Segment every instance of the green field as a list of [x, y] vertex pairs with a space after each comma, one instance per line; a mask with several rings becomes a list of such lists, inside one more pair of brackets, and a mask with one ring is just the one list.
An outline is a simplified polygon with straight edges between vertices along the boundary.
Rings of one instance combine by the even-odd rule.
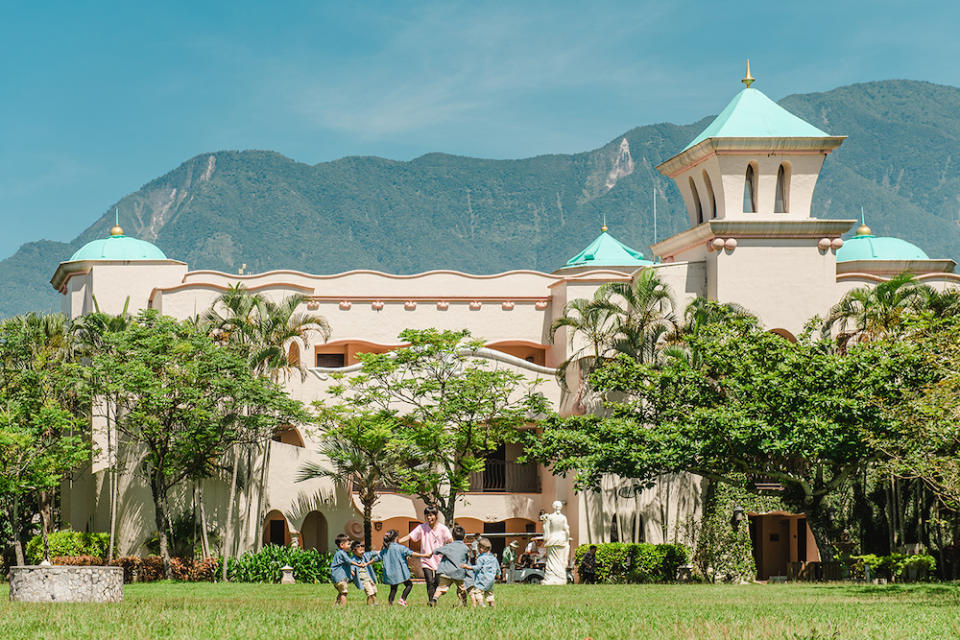
[[747, 638], [831, 639], [836, 638], [960, 638], [960, 585], [857, 586], [853, 585], [755, 585], [741, 586], [673, 585], [586, 586], [546, 587], [515, 585], [497, 587], [498, 609], [465, 610], [454, 607], [454, 597], [449, 593], [436, 610], [425, 607], [425, 589], [418, 584], [411, 595], [411, 607], [363, 606], [359, 592], [352, 590], [348, 607], [334, 608], [332, 585], [179, 584], [165, 583], [127, 585], [122, 605], [65, 605], [9, 603], [5, 586], [0, 593], [0, 638], [271, 638], [284, 639], [301, 638], [454, 638], [490, 640], [496, 638], [677, 638], [701, 640]]

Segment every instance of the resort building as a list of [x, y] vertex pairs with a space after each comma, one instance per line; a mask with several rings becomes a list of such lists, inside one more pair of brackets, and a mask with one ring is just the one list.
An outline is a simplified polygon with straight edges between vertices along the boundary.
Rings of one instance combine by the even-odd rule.
[[[304, 363], [308, 374], [285, 382], [292, 396], [307, 403], [326, 396], [333, 372], [357, 370], [356, 354], [398, 348], [398, 335], [404, 328], [468, 329], [487, 344], [480, 356], [527, 377], [545, 379], [540, 389], [563, 415], [593, 410], [573, 367], [566, 382], [557, 379], [556, 368], [579, 348], [562, 329], [552, 342], [548, 330], [571, 300], [591, 297], [602, 283], [628, 280], [639, 270], [654, 269], [672, 290], [678, 312], [697, 296], [737, 303], [757, 315], [764, 327], [791, 341], [811, 316], [824, 315], [848, 290], [884, 281], [905, 270], [937, 288], [956, 285], [953, 260], [931, 259], [920, 249], [900, 239], [874, 236], [864, 223], [847, 241], [842, 238], [858, 221], [816, 218], [810, 203], [826, 157], [843, 143], [844, 136], [828, 134], [788, 112], [752, 86], [749, 71], [743, 88], [702, 133], [657, 168], [680, 188], [689, 218], [689, 228], [654, 245], [649, 257], [618, 242], [606, 227], [583, 251], [551, 273], [524, 269], [483, 276], [439, 269], [409, 276], [361, 270], [316, 276], [291, 269], [244, 275], [196, 270], [114, 227], [109, 237], [89, 243], [57, 267], [51, 284], [63, 294], [63, 310], [70, 318], [99, 309], [111, 313], [150, 308], [179, 319], [203, 314], [227, 288], [238, 284], [276, 300], [293, 293], [306, 295], [305, 310], [324, 316], [333, 330], [329, 341], [290, 345], [290, 361]], [[522, 452], [510, 445], [492, 453], [457, 506], [457, 521], [472, 532], [538, 532], [541, 516], [556, 499], [564, 502], [574, 544], [615, 540], [690, 542], [685, 527], [700, 511], [703, 487], [699, 478], [688, 475], [661, 478], [653, 488], [639, 488], [627, 479], [605, 478], [601, 492], [577, 493], [570, 478], [554, 477], [547, 469], [515, 461]], [[265, 521], [253, 521], [239, 503], [243, 548], [253, 547], [258, 541], [330, 550], [337, 534], [363, 535], [358, 498], [327, 480], [295, 481], [301, 463], [316, 456], [316, 435], [293, 426], [276, 434], [270, 452]], [[801, 514], [750, 514], [760, 577], [786, 574], [787, 563], [818, 560], [817, 548]], [[77, 530], [108, 530], [106, 468], [115, 462], [101, 454], [63, 493], [63, 518]], [[138, 553], [153, 534], [153, 515], [149, 489], [128, 464], [123, 468], [117, 539], [122, 553]], [[406, 533], [421, 520], [423, 504], [407, 495], [386, 492], [373, 510], [375, 542], [391, 527]], [[207, 517], [222, 532], [227, 502], [226, 482], [210, 481], [205, 490]]]

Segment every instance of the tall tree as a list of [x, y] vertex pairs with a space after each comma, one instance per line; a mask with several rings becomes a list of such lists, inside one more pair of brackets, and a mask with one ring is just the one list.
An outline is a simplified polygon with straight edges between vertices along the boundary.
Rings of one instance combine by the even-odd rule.
[[[305, 297], [299, 294], [286, 297], [279, 302], [274, 302], [263, 296], [250, 292], [240, 283], [224, 292], [202, 318], [220, 342], [233, 345], [245, 353], [251, 370], [258, 375], [267, 375], [276, 383], [294, 372], [304, 374], [303, 364], [288, 357], [290, 347], [295, 343], [302, 351], [312, 335], [326, 341], [330, 333], [329, 323], [321, 316], [298, 311], [305, 301]], [[268, 481], [270, 444], [271, 433], [266, 435], [251, 448], [247, 447], [248, 462], [252, 463], [255, 456], [259, 461], [259, 476], [256, 493], [252, 492], [253, 476], [247, 477], [247, 515], [258, 528], [263, 520], [264, 496]], [[232, 521], [237, 482], [236, 474], [240, 466], [240, 447], [233, 451], [231, 488], [228, 509], [228, 523]], [[233, 527], [228, 526], [225, 544], [225, 554], [232, 553]], [[248, 474], [255, 473], [254, 464], [246, 464]], [[260, 546], [260, 536], [256, 536], [255, 545]], [[256, 512], [253, 507], [255, 497], [257, 502]]]
[[592, 374], [592, 384], [602, 392], [626, 399], [606, 402], [610, 418], [590, 416], [549, 420], [533, 453], [560, 473], [576, 470], [581, 487], [596, 487], [605, 472], [648, 481], [664, 473], [689, 472], [717, 481], [735, 483], [740, 476], [771, 479], [784, 485], [783, 501], [795, 511], [805, 513], [824, 559], [831, 560], [833, 542], [839, 539], [838, 519], [828, 498], [846, 481], [881, 455], [870, 439], [892, 433], [896, 424], [882, 408], [885, 403], [896, 403], [908, 390], [920, 387], [929, 376], [916, 349], [910, 344], [882, 343], [853, 347], [844, 355], [823, 352], [815, 343], [793, 343], [742, 322], [729, 327], [714, 327], [689, 340], [702, 357], [702, 365], [695, 369], [684, 359], [670, 359], [659, 368], [624, 357]]
[[35, 493], [39, 507], [45, 559], [49, 557], [47, 537], [52, 527], [51, 505], [62, 480], [90, 457], [91, 447], [87, 434], [88, 422], [81, 409], [88, 400], [85, 368], [70, 359], [72, 346], [65, 318], [59, 314], [46, 315], [28, 314], [7, 320], [0, 327], [0, 472], [0, 494], [5, 498], [13, 525], [13, 544], [18, 564], [24, 564], [22, 545], [19, 535], [20, 509], [25, 493]]
[[346, 405], [392, 415], [400, 426], [394, 441], [395, 450], [406, 460], [397, 470], [399, 488], [436, 505], [448, 522], [453, 522], [458, 495], [469, 488], [470, 473], [483, 471], [485, 456], [503, 443], [524, 441], [528, 435], [524, 428], [547, 413], [550, 404], [536, 389], [541, 380], [528, 381], [524, 376], [498, 367], [475, 354], [484, 343], [471, 337], [469, 331], [409, 330], [400, 333], [399, 339], [410, 346], [380, 354], [360, 354], [361, 372], [330, 389]]
[[895, 334], [900, 329], [904, 316], [923, 307], [925, 297], [923, 287], [919, 286], [914, 277], [908, 273], [904, 273], [871, 287], [863, 287], [851, 290], [832, 308], [823, 326], [823, 332], [825, 336], [835, 333], [837, 345], [842, 349], [857, 342], [880, 339]]
[[[118, 492], [120, 472], [118, 466], [120, 459], [116, 427], [117, 399], [107, 394], [104, 382], [96, 374], [96, 370], [91, 368], [90, 382], [94, 408], [102, 407], [105, 425], [106, 445], [105, 455], [107, 464], [109, 527], [107, 554], [105, 560], [108, 564], [112, 562], [115, 544]], [[116, 315], [107, 314], [102, 312], [96, 299], [94, 299], [95, 312], [78, 317], [71, 323], [70, 330], [77, 342], [76, 347], [78, 356], [90, 363], [99, 354], [111, 347], [104, 339], [107, 334], [121, 332], [126, 329], [132, 319], [127, 310], [129, 299], [125, 302], [122, 312]]]
[[611, 346], [616, 353], [625, 354], [641, 362], [654, 363], [659, 361], [661, 351], [670, 335], [676, 330], [677, 322], [674, 312], [676, 305], [668, 286], [661, 280], [656, 269], [644, 269], [637, 272], [629, 282], [610, 282], [602, 285], [598, 291], [598, 296], [615, 314], [616, 321]]
[[308, 462], [301, 466], [297, 482], [318, 478], [329, 478], [348, 491], [356, 490], [363, 509], [364, 541], [367, 548], [371, 548], [372, 526], [372, 512], [383, 486], [395, 480], [399, 463], [395, 445], [397, 424], [395, 415], [385, 411], [374, 412], [351, 409], [343, 406], [327, 407], [318, 404], [319, 422], [324, 432], [317, 453], [330, 462], [326, 463]]
[[130, 442], [144, 449], [144, 468], [153, 498], [160, 550], [165, 576], [170, 577], [170, 558], [168, 540], [168, 497], [171, 491], [192, 474], [201, 462], [221, 458], [226, 451], [239, 443], [296, 417], [296, 405], [267, 379], [252, 375], [245, 357], [227, 348], [217, 346], [204, 330], [189, 322], [179, 322], [149, 310], [140, 313], [126, 329], [106, 336], [109, 347], [95, 359], [94, 364], [110, 392], [119, 399], [118, 429]]

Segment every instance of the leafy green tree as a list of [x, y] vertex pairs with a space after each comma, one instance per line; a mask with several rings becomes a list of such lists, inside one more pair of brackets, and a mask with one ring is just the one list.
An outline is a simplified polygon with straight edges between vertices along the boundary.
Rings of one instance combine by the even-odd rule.
[[357, 491], [363, 510], [364, 542], [367, 548], [371, 548], [372, 524], [372, 510], [378, 499], [378, 493], [384, 486], [395, 479], [400, 461], [396, 453], [397, 419], [392, 413], [383, 411], [375, 412], [356, 410], [342, 406], [326, 407], [318, 405], [323, 435], [317, 453], [330, 462], [326, 463], [308, 462], [301, 466], [297, 482], [318, 478], [330, 478], [339, 486]]
[[65, 318], [59, 314], [48, 315], [28, 314], [7, 320], [0, 325], [0, 494], [6, 503], [12, 528], [14, 550], [18, 564], [24, 563], [19, 523], [22, 519], [19, 511], [27, 493], [36, 496], [42, 528], [44, 557], [49, 558], [47, 538], [52, 527], [51, 510], [54, 495], [63, 479], [90, 458], [91, 447], [87, 432], [88, 422], [80, 409], [88, 399], [85, 368], [70, 359], [72, 346]]
[[549, 411], [549, 402], [536, 389], [541, 380], [528, 381], [523, 375], [511, 372], [475, 355], [483, 345], [483, 341], [472, 338], [469, 331], [409, 330], [400, 333], [399, 339], [410, 346], [380, 354], [360, 354], [361, 373], [331, 387], [331, 392], [346, 405], [393, 417], [399, 425], [393, 446], [403, 462], [397, 469], [397, 480], [401, 489], [437, 506], [449, 523], [454, 519], [457, 496], [469, 488], [469, 474], [483, 471], [485, 456], [503, 443], [524, 441], [527, 436], [526, 427]]
[[885, 455], [886, 468], [898, 477], [904, 479], [918, 479], [951, 509], [960, 509], [960, 320], [954, 315], [941, 316], [928, 313], [909, 321], [907, 330], [903, 338], [920, 347], [924, 358], [923, 365], [930, 373], [930, 382], [921, 387], [908, 390], [898, 402], [886, 402], [885, 409], [896, 418], [898, 427], [894, 432], [875, 438], [875, 444]]
[[253, 375], [243, 354], [216, 345], [204, 330], [189, 322], [179, 322], [150, 310], [140, 313], [124, 331], [105, 335], [108, 346], [93, 362], [99, 376], [106, 381], [106, 389], [118, 399], [117, 425], [120, 433], [144, 451], [143, 465], [153, 497], [160, 552], [166, 577], [171, 577], [168, 539], [168, 497], [171, 491], [201, 467], [211, 465], [233, 446], [256, 437], [297, 416], [297, 405], [267, 379]]
[[917, 389], [930, 377], [915, 346], [901, 342], [852, 347], [846, 355], [825, 353], [813, 342], [792, 343], [743, 321], [708, 329], [688, 341], [703, 361], [697, 369], [684, 359], [669, 359], [660, 369], [624, 356], [592, 374], [593, 387], [622, 400], [605, 402], [611, 417], [587, 416], [550, 420], [532, 453], [559, 473], [575, 470], [580, 487], [596, 487], [604, 473], [649, 480], [666, 473], [689, 472], [720, 482], [736, 483], [738, 475], [774, 480], [784, 485], [783, 502], [795, 511], [805, 513], [824, 559], [832, 558], [831, 542], [839, 539], [838, 522], [830, 497], [851, 477], [881, 456], [872, 441], [895, 432], [896, 422], [881, 407], [899, 402], [909, 389]]
[[615, 331], [615, 319], [618, 309], [612, 307], [599, 290], [592, 300], [580, 298], [572, 300], [565, 305], [561, 316], [550, 325], [550, 338], [553, 343], [558, 332], [567, 329], [569, 347], [572, 354], [558, 367], [558, 376], [562, 381], [566, 381], [566, 373], [573, 362], [582, 362], [585, 358], [592, 357], [592, 363], [597, 363], [609, 353], [612, 348], [611, 344]]

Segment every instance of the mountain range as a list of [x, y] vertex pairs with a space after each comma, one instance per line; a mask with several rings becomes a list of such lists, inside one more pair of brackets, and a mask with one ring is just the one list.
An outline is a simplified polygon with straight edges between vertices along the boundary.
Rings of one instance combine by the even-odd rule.
[[[187, 262], [190, 267], [234, 272], [245, 263], [247, 273], [282, 267], [321, 274], [364, 268], [407, 274], [441, 267], [483, 274], [524, 267], [552, 272], [596, 237], [604, 216], [615, 238], [646, 253], [654, 240], [653, 199], [657, 200], [657, 239], [687, 228], [687, 219], [679, 191], [654, 167], [680, 150], [712, 120], [707, 117], [687, 126], [665, 123], [636, 127], [592, 151], [568, 155], [547, 155], [515, 160], [490, 160], [431, 153], [406, 162], [374, 157], [349, 157], [310, 166], [271, 151], [219, 151], [198, 155], [108, 207], [84, 232], [68, 243], [43, 240], [26, 244], [0, 263], [0, 316], [59, 309], [59, 296], [48, 283], [57, 265], [87, 241], [107, 236], [117, 206], [125, 233], [156, 243], [169, 257]], [[782, 106], [832, 135], [848, 135], [847, 141], [827, 159], [812, 203], [815, 217], [857, 218], [862, 205], [875, 235], [895, 235], [921, 246], [932, 258], [960, 258], [960, 89], [916, 81], [892, 80], [844, 86], [827, 92], [792, 95], [780, 100]]]

